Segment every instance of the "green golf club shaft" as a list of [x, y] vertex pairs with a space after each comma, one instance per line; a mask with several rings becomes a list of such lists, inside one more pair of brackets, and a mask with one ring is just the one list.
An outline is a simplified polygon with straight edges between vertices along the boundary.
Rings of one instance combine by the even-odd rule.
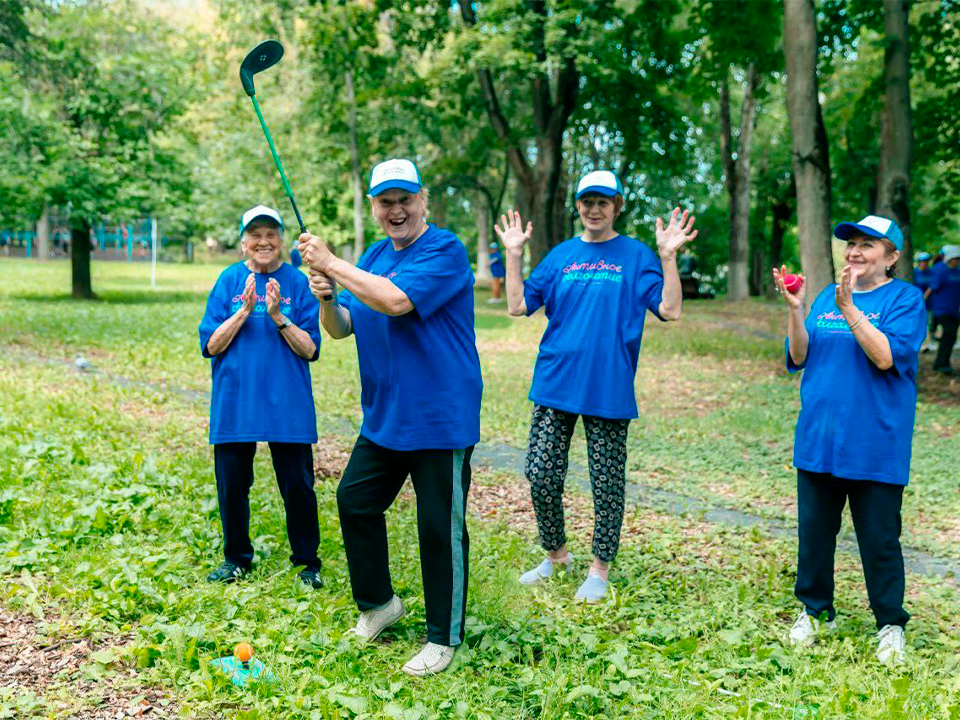
[[281, 161], [278, 155], [258, 103], [255, 95], [250, 95], [261, 126], [268, 143], [269, 148], [279, 173], [287, 196], [290, 201], [296, 216], [299, 226], [301, 235], [307, 232], [301, 217], [282, 165]]

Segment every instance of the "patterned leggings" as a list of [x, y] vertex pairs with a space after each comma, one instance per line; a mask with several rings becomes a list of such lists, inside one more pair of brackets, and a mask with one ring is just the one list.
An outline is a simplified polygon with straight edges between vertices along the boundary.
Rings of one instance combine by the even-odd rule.
[[[524, 473], [530, 482], [532, 499], [542, 546], [550, 552], [566, 545], [562, 496], [568, 465], [568, 451], [578, 415], [535, 404]], [[594, 501], [595, 517], [592, 551], [602, 561], [611, 562], [617, 554], [624, 511], [626, 448], [629, 420], [615, 420], [583, 415], [588, 448], [590, 477]]]

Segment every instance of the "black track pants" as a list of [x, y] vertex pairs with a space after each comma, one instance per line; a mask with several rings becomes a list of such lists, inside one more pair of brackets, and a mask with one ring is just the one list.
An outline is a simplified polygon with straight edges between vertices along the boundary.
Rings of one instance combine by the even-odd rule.
[[[318, 512], [314, 484], [312, 448], [310, 444], [270, 442], [269, 446], [280, 493], [284, 502], [288, 538], [292, 552], [290, 559], [293, 564], [319, 568], [322, 564], [317, 555], [319, 543]], [[214, 445], [214, 455], [219, 507], [224, 536], [224, 554], [226, 559], [249, 569], [252, 563], [254, 552], [249, 536], [249, 522], [250, 516], [249, 493], [254, 480], [253, 466], [257, 443], [224, 443]]]
[[826, 611], [828, 619], [834, 618], [834, 555], [844, 507], [849, 500], [863, 567], [868, 595], [878, 629], [888, 624], [904, 626], [910, 617], [903, 607], [905, 582], [903, 555], [900, 547], [902, 486], [872, 481], [857, 481], [838, 478], [828, 474], [798, 470], [798, 517], [799, 547], [795, 595], [816, 618]]
[[474, 448], [401, 451], [386, 449], [360, 435], [337, 491], [337, 500], [353, 595], [360, 610], [368, 610], [387, 603], [394, 595], [389, 569], [385, 512], [393, 503], [409, 474], [416, 494], [418, 531], [425, 607], [429, 641], [448, 646], [460, 645], [463, 640], [468, 577], [469, 540], [465, 522], [466, 502], [471, 480], [470, 458]]

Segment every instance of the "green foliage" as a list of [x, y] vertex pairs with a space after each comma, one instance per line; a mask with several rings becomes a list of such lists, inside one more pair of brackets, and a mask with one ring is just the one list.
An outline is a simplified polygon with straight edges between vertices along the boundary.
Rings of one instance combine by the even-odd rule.
[[[0, 354], [0, 592], [7, 607], [48, 617], [55, 608], [65, 624], [48, 638], [132, 634], [132, 645], [97, 647], [81, 673], [96, 688], [86, 696], [67, 680], [59, 694], [0, 693], [0, 717], [88, 715], [99, 685], [124, 679], [167, 690], [186, 714], [246, 717], [578, 717], [709, 717], [740, 714], [762, 717], [947, 717], [957, 714], [958, 597], [953, 583], [908, 573], [910, 663], [892, 672], [872, 662], [874, 628], [856, 555], [838, 554], [837, 591], [842, 610], [838, 635], [807, 651], [794, 651], [783, 642], [796, 603], [792, 596], [795, 539], [706, 521], [696, 511], [680, 515], [647, 507], [628, 511], [626, 537], [612, 573], [614, 596], [602, 606], [585, 608], [570, 601], [585, 566], [532, 591], [519, 587], [515, 576], [540, 558], [532, 528], [471, 515], [471, 582], [465, 642], [451, 671], [426, 683], [408, 679], [398, 668], [418, 648], [424, 625], [414, 499], [405, 492], [389, 516], [393, 581], [412, 612], [375, 646], [358, 645], [346, 632], [355, 618], [337, 520], [334, 478], [317, 479], [326, 588], [315, 593], [297, 585], [288, 561], [282, 508], [266, 452], [258, 454], [251, 500], [256, 569], [248, 580], [229, 587], [207, 585], [202, 576], [220, 557], [220, 532], [204, 399], [177, 390], [209, 390], [209, 368], [197, 349], [196, 327], [217, 266], [160, 266], [157, 293], [143, 293], [144, 266], [106, 263], [93, 266], [102, 301], [78, 304], [57, 296], [69, 271], [65, 264], [0, 260], [0, 335], [5, 343]], [[647, 326], [637, 385], [642, 418], [631, 425], [629, 480], [769, 518], [789, 518], [795, 488], [789, 462], [797, 383], [779, 372], [783, 307], [756, 301], [739, 306], [704, 302], [685, 305], [682, 322]], [[904, 500], [905, 543], [957, 558], [952, 534], [960, 508], [955, 485], [957, 407], [921, 399], [912, 483]], [[479, 297], [478, 341], [486, 384], [483, 420], [484, 441], [524, 446], [531, 408], [525, 398], [544, 318], [510, 318]], [[358, 420], [359, 391], [353, 342], [324, 340], [321, 360], [313, 366], [315, 395], [325, 442], [348, 445]], [[239, 690], [211, 671], [207, 663], [249, 640], [280, 682]], [[573, 553], [589, 554], [589, 522], [578, 505], [567, 505]], [[574, 443], [568, 496], [573, 499], [587, 454], [579, 436]], [[477, 471], [473, 500], [484, 485], [517, 486], [517, 475]], [[62, 366], [80, 353], [92, 360], [97, 372], [81, 374]]]

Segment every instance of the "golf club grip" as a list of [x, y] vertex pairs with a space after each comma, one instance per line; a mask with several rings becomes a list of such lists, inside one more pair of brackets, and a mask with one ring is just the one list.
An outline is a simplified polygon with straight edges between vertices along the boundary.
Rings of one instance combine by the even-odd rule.
[[[290, 200], [297, 218], [300, 230], [300, 234], [306, 234], [307, 230], [304, 225], [300, 215], [295, 201], [291, 195]], [[324, 295], [322, 299], [326, 302], [332, 300], [333, 295]]]

